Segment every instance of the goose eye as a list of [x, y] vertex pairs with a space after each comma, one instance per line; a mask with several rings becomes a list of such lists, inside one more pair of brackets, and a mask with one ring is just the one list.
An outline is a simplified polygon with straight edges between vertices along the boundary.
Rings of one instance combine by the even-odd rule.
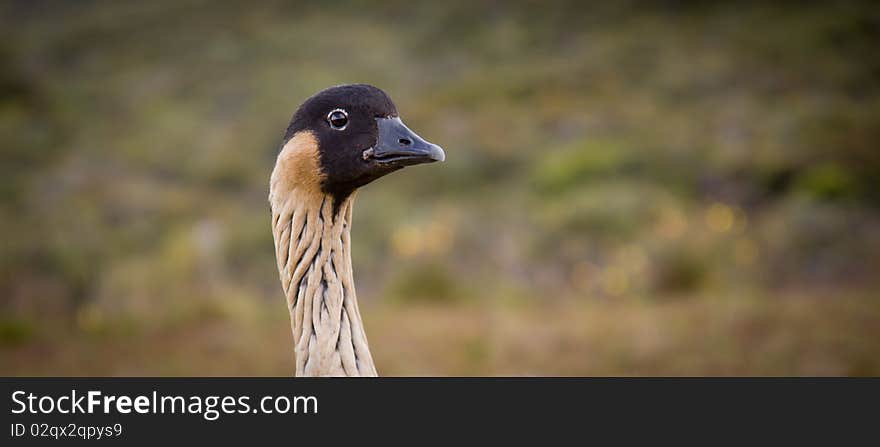
[[327, 117], [327, 120], [331, 127], [337, 130], [343, 130], [348, 123], [348, 116], [345, 110], [337, 109], [330, 112]]

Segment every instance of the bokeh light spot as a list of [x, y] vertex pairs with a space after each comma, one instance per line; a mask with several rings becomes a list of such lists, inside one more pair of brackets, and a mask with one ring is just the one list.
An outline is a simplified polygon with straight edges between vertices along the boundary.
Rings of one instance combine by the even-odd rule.
[[707, 227], [711, 230], [716, 232], [723, 233], [730, 231], [732, 229], [734, 222], [734, 211], [727, 205], [720, 203], [713, 203], [707, 210], [705, 214], [705, 219]]

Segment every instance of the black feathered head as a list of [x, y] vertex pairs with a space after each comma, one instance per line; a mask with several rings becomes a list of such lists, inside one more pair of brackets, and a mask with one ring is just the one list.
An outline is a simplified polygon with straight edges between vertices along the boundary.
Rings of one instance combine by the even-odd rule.
[[[405, 166], [444, 160], [445, 154], [439, 146], [426, 141], [405, 126], [400, 119], [396, 106], [385, 92], [373, 86], [361, 84], [331, 87], [316, 94], [304, 102], [295, 113], [284, 137], [284, 151], [289, 149], [298, 151], [290, 168], [299, 172], [290, 175], [308, 176], [310, 168], [319, 171], [311, 173], [315, 179], [298, 179], [319, 185], [323, 192], [333, 195], [338, 201], [344, 198], [357, 188]], [[318, 159], [309, 161], [300, 158], [310, 156]], [[311, 168], [302, 167], [302, 163], [308, 163]]]

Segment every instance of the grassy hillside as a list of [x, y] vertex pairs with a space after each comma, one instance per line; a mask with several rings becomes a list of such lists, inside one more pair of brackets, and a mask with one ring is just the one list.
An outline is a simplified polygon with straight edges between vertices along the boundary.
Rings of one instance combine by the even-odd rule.
[[880, 9], [868, 2], [842, 2], [824, 6], [747, 4], [684, 7], [670, 2], [627, 2], [613, 6], [565, 2], [385, 2], [25, 1], [0, 4], [0, 235], [0, 374], [285, 375], [292, 371], [289, 325], [274, 262], [267, 201], [268, 179], [285, 125], [300, 101], [328, 85], [367, 82], [388, 90], [409, 126], [446, 149], [447, 163], [408, 169], [363, 188], [357, 198], [353, 231], [354, 269], [366, 325], [379, 372], [392, 374], [880, 374], [880, 57]]

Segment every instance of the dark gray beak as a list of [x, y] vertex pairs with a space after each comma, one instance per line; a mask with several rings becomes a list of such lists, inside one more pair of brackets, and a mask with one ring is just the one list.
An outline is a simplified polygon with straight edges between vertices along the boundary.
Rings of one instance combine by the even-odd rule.
[[404, 125], [398, 116], [392, 118], [377, 118], [378, 130], [378, 143], [370, 152], [369, 148], [364, 154], [364, 158], [371, 158], [381, 164], [389, 164], [405, 166], [445, 160], [445, 153], [441, 147], [426, 141]]

